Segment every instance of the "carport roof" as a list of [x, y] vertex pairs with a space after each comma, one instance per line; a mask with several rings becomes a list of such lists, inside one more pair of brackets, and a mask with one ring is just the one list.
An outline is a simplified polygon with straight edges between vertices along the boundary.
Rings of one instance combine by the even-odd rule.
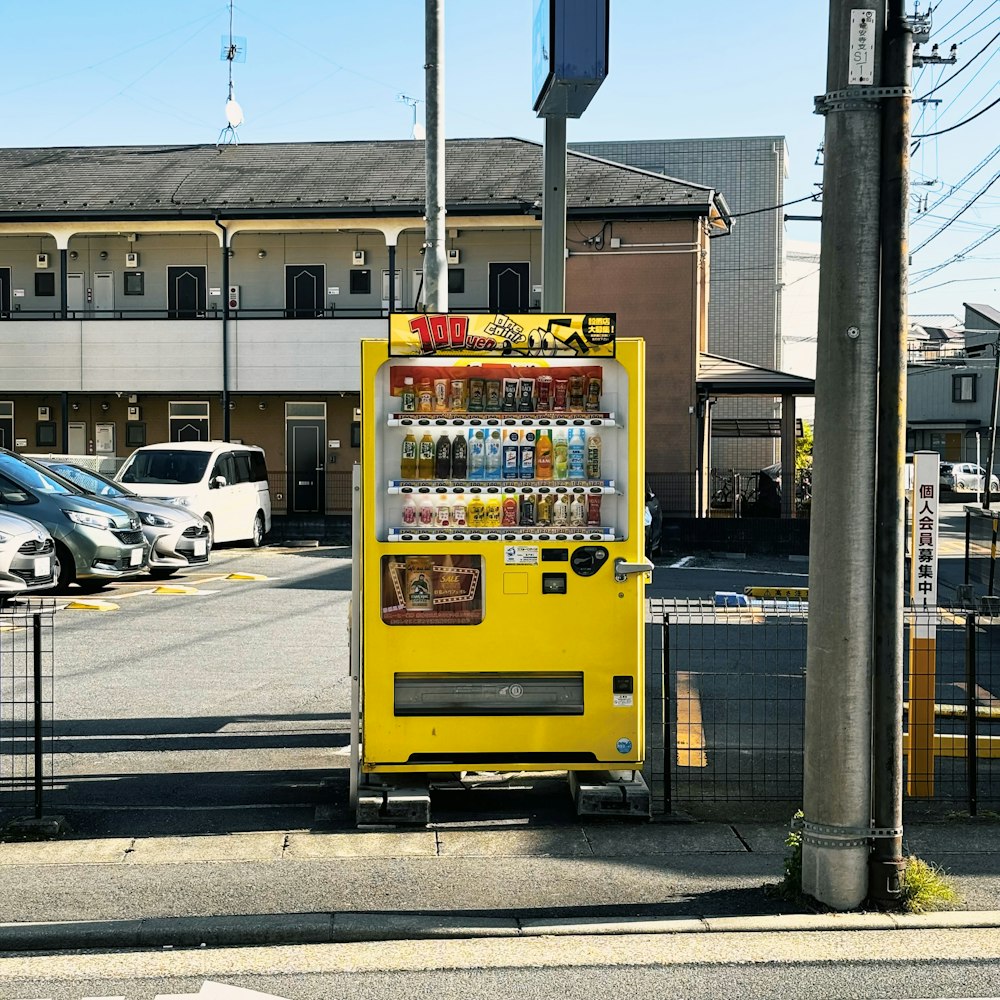
[[699, 358], [697, 384], [697, 391], [717, 396], [731, 395], [736, 396], [759, 395], [763, 396], [800, 395], [815, 395], [815, 380], [792, 374], [708, 353], [700, 353]]

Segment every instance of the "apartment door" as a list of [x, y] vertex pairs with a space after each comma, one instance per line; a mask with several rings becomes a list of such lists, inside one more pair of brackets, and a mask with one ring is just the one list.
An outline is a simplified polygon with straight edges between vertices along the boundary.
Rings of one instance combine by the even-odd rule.
[[325, 267], [321, 265], [286, 265], [286, 318], [311, 318], [322, 317], [325, 306]]
[[95, 313], [114, 311], [114, 275], [110, 272], [103, 272], [93, 274], [93, 299], [92, 308]]
[[0, 319], [9, 318], [11, 305], [11, 267], [0, 267]]
[[83, 273], [68, 273], [67, 278], [67, 308], [70, 318], [77, 318], [85, 308], [84, 277]]
[[68, 445], [68, 453], [72, 455], [83, 455], [87, 454], [87, 425], [83, 422], [69, 422], [68, 427], [69, 436]]
[[529, 262], [489, 263], [489, 265], [489, 308], [491, 312], [510, 313], [522, 313], [528, 311], [530, 290], [529, 281]]
[[168, 292], [168, 314], [170, 318], [189, 319], [204, 315], [206, 308], [206, 289], [207, 275], [205, 266], [169, 266], [167, 270]]
[[286, 442], [289, 512], [297, 514], [322, 514], [325, 510], [325, 492], [326, 486], [325, 455], [326, 424], [324, 403], [299, 403], [289, 402], [286, 406]]
[[948, 461], [959, 462], [963, 460], [962, 448], [963, 436], [962, 432], [946, 432], [944, 436], [945, 440], [944, 459]]

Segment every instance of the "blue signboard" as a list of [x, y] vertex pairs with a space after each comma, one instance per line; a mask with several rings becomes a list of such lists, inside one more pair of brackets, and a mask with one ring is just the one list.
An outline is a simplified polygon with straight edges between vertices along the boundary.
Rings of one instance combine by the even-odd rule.
[[608, 44], [609, 0], [535, 0], [533, 31], [532, 90], [535, 110], [539, 116], [581, 117], [608, 73]]

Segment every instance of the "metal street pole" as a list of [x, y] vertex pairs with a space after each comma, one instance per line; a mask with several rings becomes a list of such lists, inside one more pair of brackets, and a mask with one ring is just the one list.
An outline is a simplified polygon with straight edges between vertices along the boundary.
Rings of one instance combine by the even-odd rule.
[[803, 807], [803, 890], [834, 909], [856, 908], [867, 895], [871, 800], [871, 703], [872, 693], [875, 443], [879, 297], [880, 70], [885, 1], [860, 10], [856, 0], [830, 0], [827, 93], [817, 100], [817, 111], [826, 117], [815, 419], [815, 470], [810, 547], [810, 608], [807, 651]]
[[902, 856], [903, 596], [904, 583], [906, 372], [910, 109], [911, 105], [912, 33], [903, 0], [888, 0], [883, 77], [880, 239], [882, 267], [879, 366], [879, 419], [877, 437], [875, 612], [875, 650], [873, 694], [872, 822], [876, 830], [870, 864], [870, 897], [879, 904], [890, 905], [900, 900], [900, 877], [904, 864]]
[[1000, 403], [1000, 336], [993, 346], [995, 359], [992, 403], [989, 441], [983, 499], [983, 510], [989, 510], [992, 502], [991, 480], [993, 474], [996, 444], [998, 411], [998, 403]]
[[448, 312], [447, 264], [445, 242], [446, 181], [445, 162], [444, 99], [444, 0], [425, 0], [425, 53], [426, 121], [425, 152], [426, 220], [423, 267], [426, 306], [429, 312]]
[[565, 307], [565, 265], [567, 197], [566, 192], [567, 157], [566, 116], [550, 115], [545, 118], [543, 157], [542, 239], [542, 293], [541, 304], [543, 313], [561, 313]]

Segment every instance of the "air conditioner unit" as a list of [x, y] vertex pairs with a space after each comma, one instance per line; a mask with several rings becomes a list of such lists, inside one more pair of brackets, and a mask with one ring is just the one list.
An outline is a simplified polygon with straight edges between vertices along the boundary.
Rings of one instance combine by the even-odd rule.
[[125, 266], [129, 268], [134, 268], [139, 266], [139, 254], [136, 252], [126, 252], [125, 257]]
[[46, 406], [41, 406], [37, 408], [37, 419], [40, 421], [48, 421], [50, 418], [50, 408]]
[[366, 263], [366, 251], [362, 250], [356, 250], [352, 252], [352, 266], [364, 266]]
[[228, 288], [228, 309], [238, 309], [240, 306], [240, 285], [230, 285]]
[[132, 421], [139, 421], [141, 418], [141, 407], [137, 405], [127, 407], [127, 420]]
[[459, 264], [461, 260], [461, 253], [459, 249], [449, 249], [447, 252], [447, 264]]
[[46, 253], [38, 253], [36, 256], [36, 268], [47, 268], [49, 265], [49, 255]]

